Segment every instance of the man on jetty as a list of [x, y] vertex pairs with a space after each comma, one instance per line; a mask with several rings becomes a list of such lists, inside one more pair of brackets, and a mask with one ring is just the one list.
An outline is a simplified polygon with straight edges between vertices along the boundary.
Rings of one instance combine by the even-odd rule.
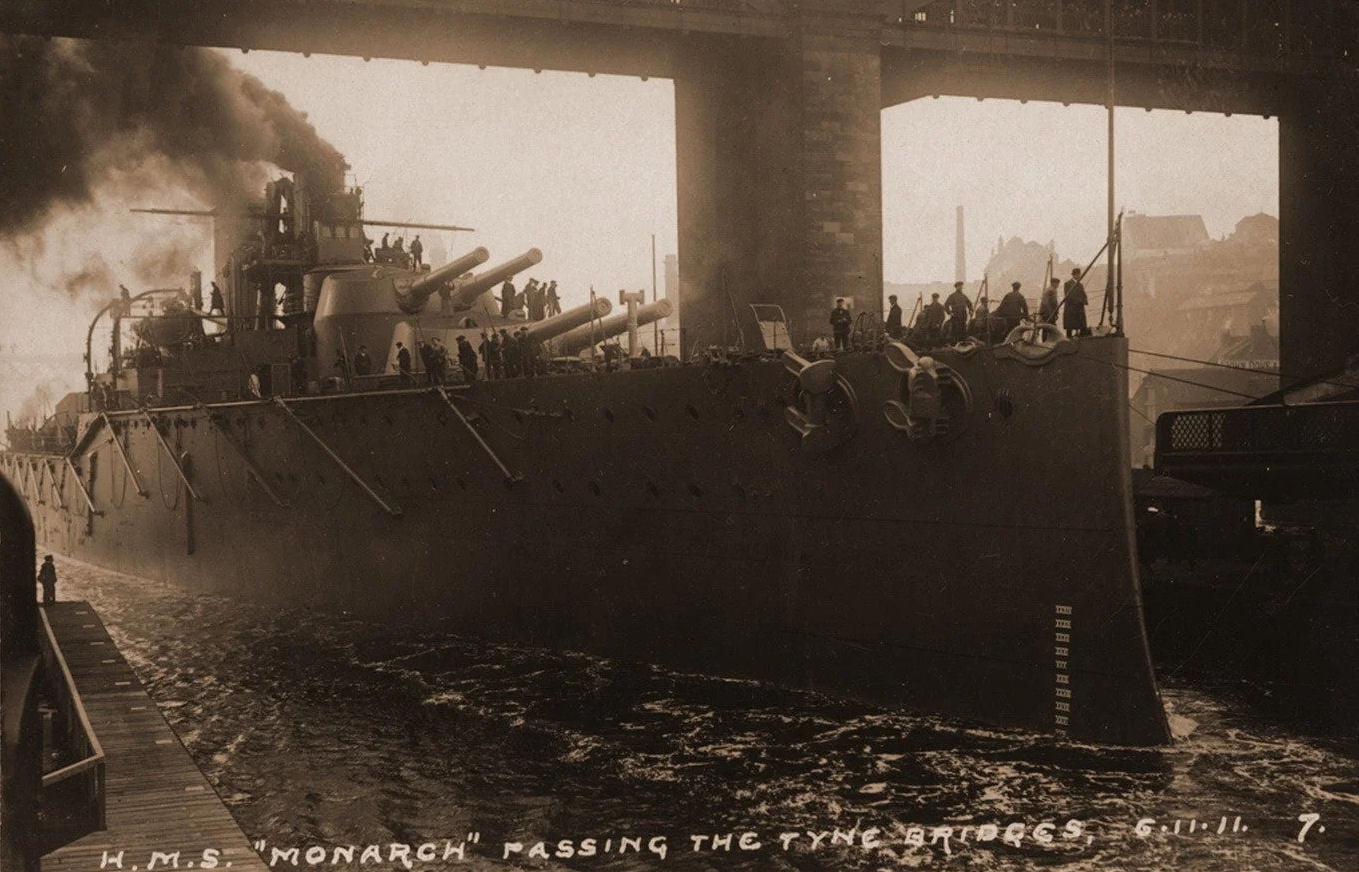
[[38, 572], [37, 580], [41, 584], [43, 592], [42, 605], [56, 604], [56, 590], [57, 576], [53, 560], [53, 556], [49, 554], [45, 556], [44, 560]]

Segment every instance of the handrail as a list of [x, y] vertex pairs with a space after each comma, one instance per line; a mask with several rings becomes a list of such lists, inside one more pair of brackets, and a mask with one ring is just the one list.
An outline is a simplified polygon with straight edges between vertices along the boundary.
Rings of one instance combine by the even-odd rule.
[[34, 583], [35, 544], [33, 526], [23, 500], [8, 478], [0, 476], [0, 866], [18, 872], [38, 872], [40, 866], [37, 803], [41, 787], [41, 730], [37, 707], [37, 687], [42, 661]]
[[[68, 664], [57, 641], [46, 612], [39, 611], [45, 634], [46, 649], [44, 653], [48, 654], [59, 668], [63, 685], [69, 695], [69, 702], [76, 716], [91, 752], [81, 760], [43, 776], [43, 787], [47, 788], [71, 776], [94, 766], [103, 764], [105, 757], [104, 752], [87, 714]], [[102, 822], [102, 804], [101, 800], [101, 826]]]

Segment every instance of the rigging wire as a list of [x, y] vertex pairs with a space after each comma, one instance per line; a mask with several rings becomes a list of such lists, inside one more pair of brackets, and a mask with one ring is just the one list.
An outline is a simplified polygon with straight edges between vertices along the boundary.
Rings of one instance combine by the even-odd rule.
[[[1297, 382], [1307, 381], [1307, 378], [1276, 371], [1261, 370], [1224, 363], [1190, 358], [1186, 357], [1130, 348], [1129, 352], [1188, 363], [1246, 372], [1276, 375], [1281, 378]], [[1330, 380], [1322, 380], [1315, 383], [1327, 385], [1354, 389], [1359, 388], [1359, 384], [1352, 382], [1342, 382]]]
[[1230, 389], [1165, 374], [1157, 371], [1149, 370], [1085, 355], [1080, 355], [1085, 359], [1102, 363], [1122, 369], [1146, 375], [1232, 395], [1249, 400], [1257, 400], [1259, 397]]

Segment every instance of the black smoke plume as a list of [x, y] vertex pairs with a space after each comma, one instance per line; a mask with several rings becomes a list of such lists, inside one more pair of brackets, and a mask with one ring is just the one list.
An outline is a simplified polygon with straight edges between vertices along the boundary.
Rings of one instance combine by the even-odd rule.
[[213, 51], [149, 44], [0, 36], [0, 236], [11, 237], [40, 230], [54, 213], [86, 204], [101, 187], [118, 182], [135, 194], [139, 172], [153, 162], [159, 183], [181, 187], [212, 208], [231, 209], [259, 193], [263, 162], [307, 175], [315, 190], [335, 189], [343, 183], [344, 159], [287, 100]]

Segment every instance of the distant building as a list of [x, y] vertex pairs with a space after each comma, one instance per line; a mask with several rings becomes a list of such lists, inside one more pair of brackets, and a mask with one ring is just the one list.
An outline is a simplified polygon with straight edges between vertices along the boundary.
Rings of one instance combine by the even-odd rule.
[[1125, 216], [1123, 224], [1124, 261], [1192, 254], [1210, 243], [1210, 239], [1202, 217], [1198, 215], [1153, 216], [1133, 213]]

